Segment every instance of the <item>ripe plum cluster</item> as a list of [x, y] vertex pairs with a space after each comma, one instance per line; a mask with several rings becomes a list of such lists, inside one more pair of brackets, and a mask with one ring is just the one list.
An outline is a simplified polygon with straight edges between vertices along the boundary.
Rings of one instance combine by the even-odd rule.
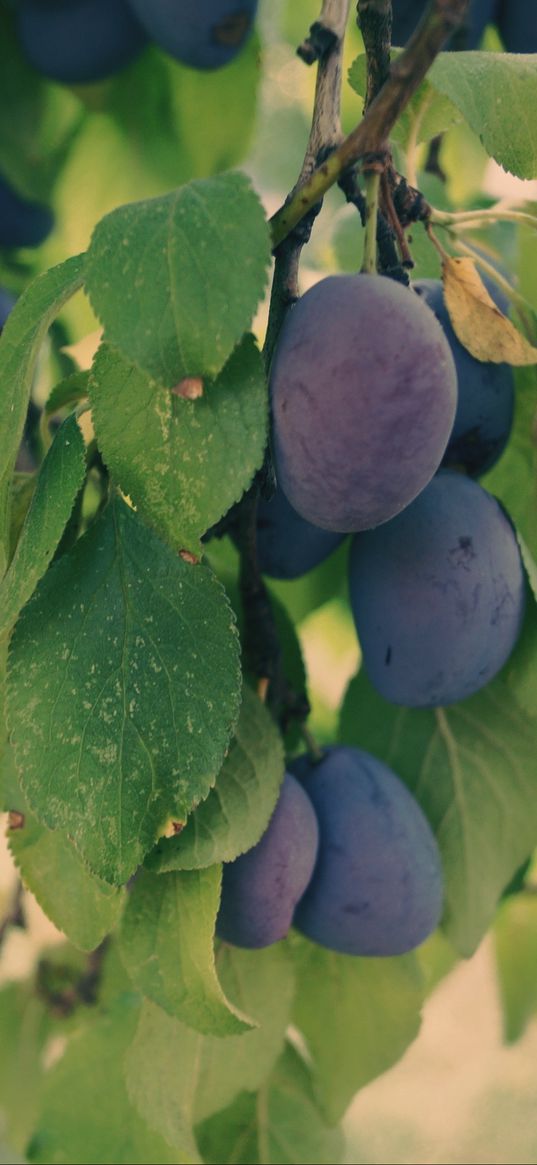
[[[478, 362], [459, 342], [451, 326], [440, 281], [425, 280], [409, 290], [380, 275], [327, 277], [305, 294], [288, 315], [278, 341], [271, 370], [274, 455], [278, 486], [274, 499], [260, 502], [257, 537], [259, 562], [264, 572], [279, 578], [296, 578], [334, 551], [344, 532], [352, 532], [349, 574], [351, 605], [369, 679], [385, 700], [411, 707], [433, 707], [465, 699], [488, 683], [507, 661], [519, 634], [524, 613], [526, 584], [516, 534], [507, 513], [475, 479], [499, 459], [508, 439], [513, 417], [513, 376], [510, 366]], [[315, 943], [351, 956], [399, 955], [421, 944], [440, 922], [443, 898], [442, 866], [436, 840], [420, 807], [402, 781], [382, 762], [358, 748], [332, 747], [316, 762], [306, 756], [290, 763], [276, 811], [259, 845], [225, 868], [217, 933], [227, 941], [243, 946], [262, 946], [284, 937], [292, 924]], [[491, 284], [489, 290], [502, 310], [507, 306]]]
[[235, 945], [254, 948], [268, 945], [284, 937], [292, 924], [313, 941], [332, 950], [351, 955], [384, 956], [400, 954], [416, 947], [436, 928], [441, 917], [443, 894], [441, 861], [435, 837], [420, 808], [403, 783], [386, 765], [367, 753], [347, 746], [327, 749], [317, 763], [304, 756], [293, 762], [285, 776], [278, 804], [263, 838], [253, 849], [224, 868], [221, 906], [217, 924], [218, 936]]
[[[350, 557], [350, 598], [366, 670], [382, 697], [406, 706], [429, 707], [463, 700], [488, 683], [506, 662], [518, 637], [524, 613], [525, 583], [518, 542], [509, 518], [495, 500], [473, 478], [491, 467], [506, 446], [513, 417], [513, 375], [508, 365], [478, 362], [458, 341], [449, 321], [441, 283], [426, 279], [412, 291], [382, 276], [361, 275], [328, 277], [306, 293], [289, 314], [281, 332], [271, 371], [275, 466], [280, 488], [304, 521], [328, 530], [354, 533]], [[268, 565], [282, 558], [273, 534]], [[279, 522], [283, 541], [290, 526], [288, 518]], [[325, 340], [330, 320], [330, 344]]]
[[126, 67], [151, 40], [177, 60], [195, 69], [210, 70], [224, 66], [237, 55], [251, 32], [256, 14], [257, 0], [105, 0], [19, 0], [16, 17], [19, 39], [28, 61], [44, 76], [63, 83], [82, 84], [101, 80]]

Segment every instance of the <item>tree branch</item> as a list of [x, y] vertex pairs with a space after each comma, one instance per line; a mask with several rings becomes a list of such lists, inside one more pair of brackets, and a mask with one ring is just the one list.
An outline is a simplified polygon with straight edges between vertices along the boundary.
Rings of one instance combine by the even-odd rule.
[[369, 106], [362, 121], [310, 175], [305, 181], [301, 182], [283, 206], [271, 219], [272, 238], [274, 247], [278, 246], [338, 179], [345, 170], [359, 161], [367, 162], [368, 155], [376, 155], [385, 150], [390, 132], [428, 71], [444, 42], [463, 21], [469, 0], [433, 0], [402, 54], [391, 64], [389, 76], [378, 94]]
[[[293, 199], [304, 183], [308, 181], [320, 159], [320, 155], [328, 152], [341, 141], [340, 106], [341, 79], [344, 35], [349, 13], [350, 0], [323, 0], [320, 17], [312, 29], [321, 27], [333, 34], [327, 41], [328, 46], [319, 60], [311, 128], [307, 146], [299, 177], [289, 198]], [[296, 229], [283, 235], [275, 252], [275, 267], [264, 352], [268, 368], [286, 312], [298, 297], [298, 272], [301, 250], [309, 239], [314, 219], [320, 207], [315, 200], [293, 225]]]
[[380, 91], [390, 75], [392, 19], [392, 0], [358, 0], [358, 22], [362, 35], [367, 57], [367, 85], [365, 105], [365, 111]]

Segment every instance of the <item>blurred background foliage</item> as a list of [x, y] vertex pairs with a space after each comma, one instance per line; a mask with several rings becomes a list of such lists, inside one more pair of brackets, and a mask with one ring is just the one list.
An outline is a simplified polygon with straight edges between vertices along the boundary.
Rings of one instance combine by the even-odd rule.
[[[57, 225], [45, 244], [34, 251], [0, 253], [0, 283], [18, 293], [34, 274], [87, 246], [94, 225], [106, 212], [125, 202], [160, 194], [194, 177], [204, 177], [239, 165], [249, 174], [269, 214], [275, 211], [296, 179], [307, 139], [315, 78], [294, 53], [317, 14], [320, 0], [261, 0], [258, 33], [232, 65], [217, 73], [195, 73], [150, 47], [133, 64], [106, 82], [73, 88], [47, 82], [24, 63], [12, 31], [10, 3], [0, 3], [0, 170], [24, 196], [48, 202], [54, 209]], [[421, 954], [431, 987], [421, 1035], [397, 1066], [362, 1091], [347, 1116], [348, 1162], [537, 1162], [537, 896], [509, 897], [501, 908], [493, 934], [467, 964], [457, 964], [444, 939], [433, 937]], [[335, 555], [302, 580], [270, 583], [297, 626], [312, 701], [311, 729], [321, 742], [335, 739], [342, 696], [360, 661], [345, 590], [346, 542]], [[447, 181], [420, 173], [420, 188], [439, 207], [449, 201], [460, 209], [486, 205], [499, 194], [537, 199], [537, 184], [511, 179], [490, 162], [476, 136], [464, 125], [455, 125], [444, 137], [440, 158]], [[303, 290], [327, 273], [355, 270], [361, 259], [362, 234], [356, 213], [332, 190], [302, 261]], [[90, 361], [97, 324], [86, 299], [80, 294], [69, 304], [42, 357], [35, 397], [44, 400], [58, 375]], [[524, 228], [505, 225], [476, 233], [475, 240], [493, 257], [499, 258], [528, 300], [537, 303], [537, 238]], [[23, 979], [45, 944], [62, 941], [32, 901], [27, 933], [14, 930], [3, 948], [0, 981]], [[417, 226], [412, 247], [418, 277], [439, 276], [439, 258]], [[235, 553], [226, 540], [211, 544], [208, 557], [220, 571], [235, 571]], [[11, 899], [13, 871], [6, 849], [0, 864], [0, 916]], [[360, 117], [361, 101], [348, 85], [344, 85], [343, 126], [348, 131]], [[354, 26], [347, 37], [346, 66], [350, 65], [363, 46]], [[0, 1054], [0, 1085], [9, 1088], [5, 1057]], [[256, 319], [255, 330], [262, 339], [267, 305]], [[0, 1162], [19, 1160], [7, 1147], [0, 1146]], [[499, 47], [493, 30], [487, 33], [486, 48]], [[4, 1050], [9, 1039], [1, 1027]]]

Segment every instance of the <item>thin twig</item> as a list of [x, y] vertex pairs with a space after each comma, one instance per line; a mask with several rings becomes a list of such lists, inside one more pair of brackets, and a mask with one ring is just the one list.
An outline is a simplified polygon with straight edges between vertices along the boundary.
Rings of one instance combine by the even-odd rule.
[[403, 53], [391, 64], [389, 77], [367, 110], [362, 121], [312, 173], [271, 220], [273, 246], [277, 247], [337, 180], [346, 169], [372, 154], [377, 154], [384, 149], [393, 126], [406, 107], [428, 71], [446, 39], [463, 21], [469, 0], [433, 0], [426, 14], [420, 22]]
[[[315, 170], [321, 154], [330, 152], [342, 139], [340, 119], [340, 99], [344, 35], [349, 13], [350, 0], [324, 0], [317, 24], [333, 33], [329, 47], [319, 59], [311, 128], [301, 171], [289, 199], [295, 198], [299, 190]], [[298, 270], [302, 248], [309, 239], [314, 219], [320, 206], [313, 203], [308, 209], [308, 215], [302, 229], [286, 232], [275, 252], [275, 266], [264, 352], [268, 368], [286, 313], [298, 297]]]
[[457, 229], [478, 229], [500, 221], [510, 221], [537, 229], [537, 216], [531, 213], [510, 208], [508, 204], [499, 201], [495, 206], [476, 210], [459, 212], [445, 212], [432, 208], [430, 220], [434, 225]]

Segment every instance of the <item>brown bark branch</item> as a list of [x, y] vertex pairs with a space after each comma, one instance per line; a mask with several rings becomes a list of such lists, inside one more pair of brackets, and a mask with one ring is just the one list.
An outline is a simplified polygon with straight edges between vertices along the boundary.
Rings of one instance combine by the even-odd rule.
[[392, 0], [358, 0], [358, 22], [362, 35], [367, 57], [367, 86], [364, 113], [375, 98], [389, 77], [391, 60]]
[[402, 54], [391, 64], [389, 77], [367, 110], [362, 121], [310, 175], [304, 182], [300, 183], [281, 209], [274, 215], [271, 222], [273, 244], [276, 248], [337, 180], [347, 168], [384, 150], [391, 130], [425, 76], [445, 41], [464, 19], [469, 0], [433, 0]]
[[[318, 62], [315, 96], [311, 128], [304, 158], [299, 177], [292, 193], [291, 198], [310, 177], [318, 163], [320, 153], [334, 147], [341, 141], [340, 106], [341, 79], [344, 35], [349, 13], [350, 0], [324, 0], [318, 24], [333, 34], [330, 45]], [[298, 298], [298, 271], [301, 252], [310, 235], [314, 219], [319, 208], [316, 200], [308, 209], [308, 216], [302, 227], [292, 233], [286, 232], [275, 252], [275, 266], [265, 347], [265, 361], [269, 368], [276, 342], [287, 311]]]

